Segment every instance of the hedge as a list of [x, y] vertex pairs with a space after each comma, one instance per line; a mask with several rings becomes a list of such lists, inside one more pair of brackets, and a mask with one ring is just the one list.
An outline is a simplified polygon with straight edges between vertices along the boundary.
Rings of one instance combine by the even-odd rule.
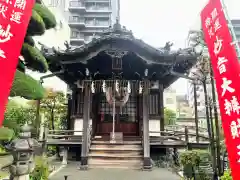
[[45, 29], [45, 25], [44, 22], [41, 16], [33, 9], [32, 11], [32, 15], [28, 26], [27, 33], [28, 36], [41, 35], [43, 35], [45, 31], [46, 27]]
[[24, 42], [29, 44], [30, 45], [34, 47], [35, 45], [34, 39], [30, 36], [26, 36], [24, 40]]
[[47, 72], [48, 68], [48, 66], [47, 62], [45, 58], [42, 54], [37, 48], [33, 47], [30, 45], [26, 43], [24, 43], [22, 47], [21, 54], [24, 57], [26, 66], [30, 69], [36, 71], [42, 72], [43, 73]]
[[10, 141], [14, 136], [14, 131], [13, 130], [6, 127], [1, 127], [0, 130], [0, 141]]
[[45, 90], [41, 84], [36, 80], [32, 78], [32, 77], [17, 70], [15, 74], [15, 78], [11, 89], [10, 96], [19, 96], [23, 97], [27, 99], [41, 99], [45, 97]]
[[20, 71], [24, 73], [26, 69], [25, 65], [23, 61], [19, 59], [17, 69]]
[[43, 5], [36, 3], [34, 7], [34, 10], [42, 17], [44, 24], [45, 22], [45, 27], [46, 29], [50, 29], [56, 27], [57, 21], [56, 23], [56, 19], [55, 17], [47, 7]]

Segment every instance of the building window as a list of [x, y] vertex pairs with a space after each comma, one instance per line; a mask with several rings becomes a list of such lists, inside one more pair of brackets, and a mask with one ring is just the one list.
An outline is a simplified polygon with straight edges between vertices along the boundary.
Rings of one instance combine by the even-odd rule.
[[49, 0], [48, 6], [51, 7], [57, 7], [59, 3], [59, 0]]
[[70, 16], [69, 19], [70, 22], [79, 22], [79, 23], [84, 21], [84, 19], [78, 16]]
[[71, 37], [75, 38], [79, 37], [80, 33], [81, 32], [75, 31], [71, 31]]

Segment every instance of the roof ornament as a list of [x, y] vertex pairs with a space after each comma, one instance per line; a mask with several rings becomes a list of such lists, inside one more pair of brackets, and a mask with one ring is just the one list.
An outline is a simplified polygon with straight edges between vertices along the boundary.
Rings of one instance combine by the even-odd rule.
[[66, 52], [70, 51], [71, 48], [67, 40], [66, 42], [65, 40], [64, 44], [66, 48], [65, 52], [66, 50]]
[[113, 26], [113, 30], [116, 31], [121, 31], [122, 30], [121, 26], [119, 22], [119, 18], [116, 18], [116, 22]]
[[172, 45], [173, 47], [173, 42], [172, 44], [169, 40], [168, 42], [166, 42], [165, 46], [163, 48], [166, 52], [170, 52], [171, 50]]

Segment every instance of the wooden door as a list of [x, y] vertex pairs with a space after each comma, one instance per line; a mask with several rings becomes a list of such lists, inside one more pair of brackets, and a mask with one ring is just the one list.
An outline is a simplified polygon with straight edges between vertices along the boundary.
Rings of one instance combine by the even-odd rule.
[[[123, 108], [116, 108], [115, 123], [115, 132], [123, 132], [123, 134], [129, 136], [133, 135], [134, 136], [139, 135], [139, 122], [137, 114], [137, 102], [135, 97], [131, 96], [130, 96], [128, 101]], [[98, 115], [97, 126], [97, 134], [100, 135], [106, 135], [111, 133], [113, 128], [112, 105], [111, 107], [107, 102], [104, 102], [105, 98], [102, 98], [100, 102], [100, 106]]]

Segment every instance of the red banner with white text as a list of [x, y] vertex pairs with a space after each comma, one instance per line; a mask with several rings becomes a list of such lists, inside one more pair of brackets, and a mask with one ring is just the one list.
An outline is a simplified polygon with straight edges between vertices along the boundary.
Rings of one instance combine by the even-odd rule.
[[1, 127], [4, 117], [5, 107], [7, 102], [13, 80], [18, 62], [18, 58], [20, 54], [21, 49], [27, 29], [32, 12], [33, 7], [35, 2], [34, 0], [0, 0], [0, 87], [1, 85], [0, 92], [0, 125]]
[[232, 37], [228, 28], [228, 24], [223, 11], [222, 5], [220, 0], [210, 0], [206, 6], [201, 13], [201, 19], [204, 36], [208, 49], [213, 69], [217, 90], [222, 122], [222, 126], [224, 130], [225, 140], [226, 145], [228, 153], [233, 180], [240, 180], [240, 172], [238, 172], [240, 169], [240, 103], [240, 69], [239, 62], [237, 56], [235, 47], [232, 43]]

